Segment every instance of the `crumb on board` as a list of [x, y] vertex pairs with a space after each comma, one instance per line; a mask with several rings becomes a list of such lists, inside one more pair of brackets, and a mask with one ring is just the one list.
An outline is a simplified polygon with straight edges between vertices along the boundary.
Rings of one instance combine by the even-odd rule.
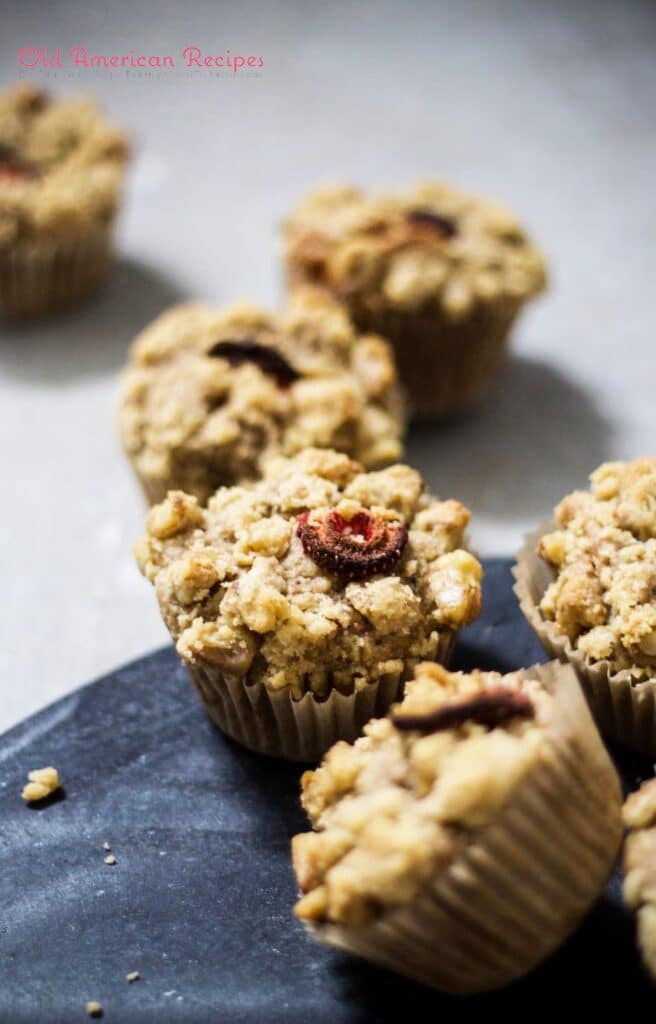
[[111, 846], [109, 842], [108, 841], [104, 841], [102, 845], [103, 845], [103, 849], [106, 851], [110, 851], [111, 850]]
[[104, 858], [104, 863], [107, 865], [112, 866], [116, 864], [117, 862], [116, 858], [113, 854], [109, 854], [108, 856]]
[[140, 975], [138, 971], [131, 971], [126, 976], [126, 980], [129, 984], [137, 981], [140, 979]]
[[31, 770], [28, 774], [28, 782], [24, 787], [22, 791], [22, 798], [28, 802], [37, 802], [44, 799], [60, 788], [61, 785], [57, 769], [51, 766], [40, 769]]
[[96, 1018], [102, 1017], [103, 1013], [103, 1008], [101, 1003], [95, 1000], [91, 1000], [86, 1003], [86, 1010], [87, 1014], [91, 1017]]

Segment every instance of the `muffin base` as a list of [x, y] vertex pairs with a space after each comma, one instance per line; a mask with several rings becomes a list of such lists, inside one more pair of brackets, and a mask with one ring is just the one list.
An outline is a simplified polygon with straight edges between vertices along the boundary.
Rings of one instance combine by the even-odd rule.
[[481, 400], [499, 376], [506, 359], [510, 330], [522, 304], [506, 300], [502, 303], [485, 305], [460, 321], [449, 321], [439, 314], [407, 313], [389, 309], [373, 310], [361, 305], [351, 307], [351, 314], [358, 327], [362, 330], [378, 333], [390, 341], [394, 349], [400, 376], [409, 396], [410, 415], [415, 419], [444, 419], [466, 413]]
[[111, 224], [94, 228], [72, 239], [57, 241], [25, 241], [0, 254], [0, 313], [10, 318], [21, 319], [41, 316], [75, 307], [98, 290], [106, 282], [112, 263]]
[[527, 535], [519, 552], [513, 572], [516, 581], [514, 589], [523, 613], [550, 656], [570, 665], [575, 669], [590, 708], [600, 730], [607, 738], [648, 756], [656, 757], [656, 677], [637, 683], [629, 670], [615, 671], [608, 661], [591, 662], [587, 657], [573, 647], [569, 639], [560, 632], [555, 623], [544, 618], [538, 607], [545, 591], [554, 578], [552, 570], [536, 553], [537, 543], [544, 534], [557, 529], [556, 521], [547, 521]]
[[553, 663], [530, 670], [557, 697], [549, 739], [534, 770], [521, 781], [510, 800], [494, 822], [474, 836], [435, 879], [425, 885], [408, 905], [388, 912], [371, 925], [360, 929], [334, 925], [308, 925], [317, 938], [447, 993], [470, 994], [501, 988], [531, 970], [567, 937], [601, 891], [612, 869], [622, 836], [620, 783], [587, 709], [572, 668]]
[[[325, 700], [319, 702], [309, 691], [298, 701], [293, 700], [288, 688], [273, 692], [260, 682], [249, 683], [247, 679], [224, 672], [215, 665], [201, 660], [186, 666], [209, 715], [221, 731], [243, 746], [257, 753], [298, 762], [317, 763], [328, 749], [339, 740], [354, 741], [370, 718], [385, 716], [391, 704], [401, 697], [405, 681], [386, 677], [349, 696], [333, 690]], [[455, 639], [455, 631], [440, 633], [435, 660], [448, 664]]]

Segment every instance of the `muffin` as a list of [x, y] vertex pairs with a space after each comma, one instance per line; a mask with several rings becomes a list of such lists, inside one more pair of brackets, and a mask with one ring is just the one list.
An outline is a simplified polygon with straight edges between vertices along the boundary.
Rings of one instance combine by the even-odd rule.
[[392, 342], [415, 417], [440, 418], [464, 413], [482, 397], [498, 375], [506, 353], [509, 330], [523, 304], [545, 286], [545, 268], [539, 251], [529, 242], [514, 216], [502, 207], [463, 194], [444, 184], [424, 184], [405, 195], [366, 196], [356, 188], [334, 188], [315, 192], [302, 202], [285, 225], [285, 248], [290, 286], [306, 282], [317, 284], [346, 304], [359, 329], [378, 332]]
[[252, 750], [292, 760], [316, 761], [336, 739], [353, 739], [372, 716], [385, 713], [420, 659], [447, 659], [458, 627], [474, 620], [480, 609], [481, 566], [461, 545], [470, 513], [458, 502], [428, 497], [419, 474], [403, 464], [368, 473], [342, 452], [310, 448], [296, 457], [271, 459], [261, 481], [218, 490], [203, 510], [196, 497], [175, 491], [148, 513], [145, 536], [135, 547], [139, 568], [154, 585], [165, 623], [212, 719], [225, 733]]
[[554, 663], [501, 676], [495, 672], [451, 673], [436, 663], [419, 665], [402, 701], [387, 718], [369, 722], [356, 744], [336, 743], [317, 770], [303, 774], [302, 801], [314, 831], [295, 836], [292, 842], [293, 863], [302, 893], [294, 911], [317, 938], [445, 992], [468, 994], [500, 988], [530, 971], [564, 940], [600, 893], [612, 869], [622, 833], [620, 784], [588, 711], [571, 668]]
[[524, 614], [551, 655], [574, 664], [597, 723], [607, 737], [648, 755], [656, 756], [656, 458], [640, 458], [633, 461], [605, 463], [591, 474], [591, 490], [571, 493], [555, 509], [555, 522], [544, 525], [526, 539], [515, 570], [517, 594]]
[[387, 343], [374, 335], [358, 335], [341, 306], [309, 288], [298, 293], [283, 312], [275, 316], [243, 302], [218, 312], [203, 304], [180, 304], [159, 317], [136, 338], [125, 376], [119, 422], [121, 441], [151, 504], [162, 500], [170, 489], [184, 490], [204, 503], [217, 488], [259, 478], [268, 460], [275, 455], [291, 456], [309, 446], [338, 449], [359, 460], [368, 469], [395, 462], [402, 454], [403, 413], [393, 356]]
[[127, 137], [106, 121], [94, 103], [84, 99], [52, 100], [47, 93], [33, 85], [23, 84], [0, 94], [0, 312], [12, 317], [39, 315], [77, 305], [102, 285], [111, 266], [111, 231], [117, 210], [128, 150]]
[[637, 913], [637, 931], [638, 943], [643, 961], [653, 980], [656, 981], [656, 778], [652, 778], [627, 798], [623, 810], [624, 823], [630, 831], [625, 841], [623, 861], [625, 877], [623, 891], [625, 901]]

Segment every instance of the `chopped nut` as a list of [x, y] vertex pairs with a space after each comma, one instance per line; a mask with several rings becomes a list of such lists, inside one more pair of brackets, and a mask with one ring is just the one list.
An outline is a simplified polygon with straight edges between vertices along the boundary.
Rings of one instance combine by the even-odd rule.
[[129, 983], [134, 983], [140, 979], [140, 975], [138, 971], [131, 971], [126, 976], [126, 981]]
[[117, 862], [116, 858], [113, 854], [109, 854], [108, 856], [104, 858], [104, 863], [107, 865], [112, 866], [116, 864]]
[[93, 1000], [86, 1003], [86, 1011], [89, 1017], [99, 1018], [103, 1016], [103, 1008], [101, 1003], [97, 1001]]
[[110, 843], [106, 841], [104, 842], [103, 843], [103, 849], [107, 851], [110, 851], [111, 849]]
[[44, 799], [60, 788], [60, 782], [57, 770], [53, 767], [48, 767], [41, 769], [33, 770], [28, 773], [29, 782], [25, 786], [22, 791], [22, 798], [29, 802], [37, 802]]

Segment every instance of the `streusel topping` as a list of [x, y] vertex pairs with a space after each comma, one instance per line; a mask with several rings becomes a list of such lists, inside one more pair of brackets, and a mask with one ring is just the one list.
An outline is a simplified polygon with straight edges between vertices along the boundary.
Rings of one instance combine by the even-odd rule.
[[[357, 927], [366, 925], [386, 910], [412, 900], [424, 882], [446, 867], [469, 840], [473, 831], [490, 823], [506, 803], [520, 780], [535, 762], [545, 733], [540, 720], [552, 699], [540, 683], [520, 672], [502, 676], [495, 672], [451, 673], [438, 664], [420, 664], [406, 687], [406, 695], [387, 718], [371, 721], [355, 744], [336, 743], [317, 770], [303, 774], [301, 800], [315, 831], [295, 836], [292, 846], [294, 868], [303, 894], [295, 911], [304, 920], [333, 922]], [[500, 718], [482, 723], [475, 712], [484, 702], [497, 708]]]
[[444, 184], [426, 183], [403, 195], [366, 196], [357, 188], [335, 188], [316, 191], [302, 202], [286, 224], [286, 252], [292, 283], [312, 282], [328, 289], [331, 293], [373, 309], [383, 307], [406, 311], [438, 309], [455, 321], [471, 314], [477, 307], [507, 299], [518, 304], [543, 289], [545, 282], [544, 262], [538, 250], [530, 243], [515, 217], [506, 209], [462, 193]]
[[291, 455], [309, 446], [335, 448], [357, 458], [369, 469], [395, 461], [401, 455], [402, 413], [394, 362], [388, 344], [376, 335], [357, 335], [345, 312], [333, 301], [311, 289], [297, 293], [285, 311], [276, 317], [247, 304], [240, 304], [218, 312], [203, 304], [181, 304], [161, 316], [136, 339], [125, 379], [119, 423], [123, 444], [140, 474], [153, 481], [165, 481], [205, 501], [218, 486], [258, 478], [271, 455]]
[[640, 458], [630, 462], [603, 463], [591, 476], [591, 490], [575, 492], [565, 498], [554, 512], [560, 529], [541, 538], [537, 552], [555, 569], [556, 577], [546, 591], [540, 605], [543, 615], [554, 622], [575, 648], [593, 662], [608, 660], [613, 672], [628, 669], [637, 680], [652, 678], [656, 671], [656, 458]]
[[83, 98], [52, 100], [47, 93], [33, 85], [23, 84], [0, 94], [0, 250], [17, 242], [31, 239], [68, 237], [94, 223], [105, 224], [111, 220], [117, 207], [124, 166], [129, 150], [127, 138], [105, 119], [94, 102]]
[[[461, 545], [470, 512], [455, 500], [440, 501], [426, 494], [420, 474], [400, 464], [381, 471], [365, 473], [360, 465], [336, 451], [310, 449], [295, 457], [271, 459], [260, 482], [218, 490], [203, 510], [195, 497], [176, 491], [149, 512], [144, 538], [137, 544], [136, 555], [141, 571], [154, 584], [163, 617], [184, 660], [190, 663], [202, 659], [250, 682], [260, 681], [273, 691], [289, 687], [295, 700], [309, 690], [322, 699], [334, 688], [349, 694], [385, 677], [399, 682], [409, 677], [418, 661], [436, 656], [439, 634], [473, 621], [480, 609], [481, 566]], [[336, 563], [331, 572], [305, 551], [298, 526], [306, 514], [324, 516], [333, 509], [357, 533], [363, 514], [391, 529], [402, 526], [406, 535], [399, 560], [385, 572], [373, 570], [355, 580]]]
[[653, 978], [656, 978], [656, 778], [652, 778], [641, 785], [639, 789], [629, 795], [623, 807], [624, 824], [630, 832], [625, 841], [623, 862], [624, 874], [623, 895], [627, 904], [637, 912], [638, 926], [638, 940], [643, 959]]

